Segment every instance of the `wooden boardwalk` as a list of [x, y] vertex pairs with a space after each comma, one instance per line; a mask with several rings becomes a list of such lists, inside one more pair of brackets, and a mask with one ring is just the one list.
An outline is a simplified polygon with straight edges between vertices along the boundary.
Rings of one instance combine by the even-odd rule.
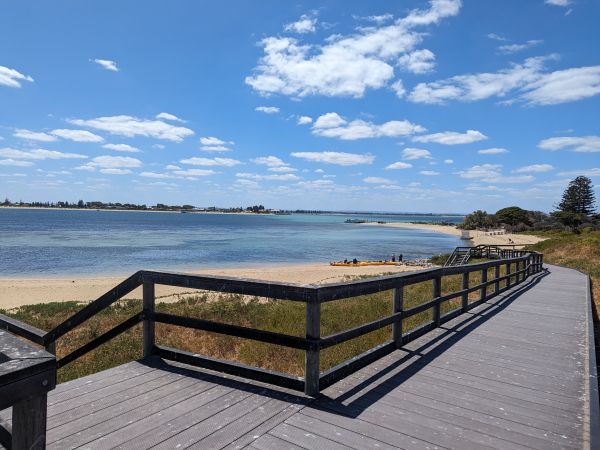
[[[289, 391], [160, 360], [134, 362], [57, 386], [48, 396], [48, 448], [199, 448], [312, 449], [373, 448], [536, 449], [589, 448], [590, 433], [599, 425], [590, 383], [589, 324], [587, 277], [575, 271], [548, 265], [548, 271], [470, 311], [326, 389], [316, 400]], [[11, 417], [6, 410], [1, 416]]]

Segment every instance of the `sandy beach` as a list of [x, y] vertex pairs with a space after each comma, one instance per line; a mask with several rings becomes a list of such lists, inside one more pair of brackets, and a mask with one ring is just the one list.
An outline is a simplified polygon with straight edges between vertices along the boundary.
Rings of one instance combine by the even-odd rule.
[[[24, 305], [62, 301], [76, 301], [85, 302], [95, 299], [112, 288], [130, 274], [121, 277], [67, 278], [0, 278], [0, 308], [9, 309]], [[423, 268], [422, 266], [382, 266], [352, 267], [334, 267], [326, 263], [315, 264], [263, 267], [220, 269], [209, 269], [191, 273], [199, 273], [207, 275], [215, 275], [304, 284], [321, 284], [342, 281], [351, 277], [363, 275], [373, 275], [406, 272]], [[175, 301], [190, 295], [196, 295], [198, 291], [182, 288], [166, 286], [156, 286], [157, 301]], [[139, 298], [143, 296], [139, 287], [124, 298]]]
[[[473, 238], [469, 241], [465, 240], [465, 246], [470, 245], [474, 246], [481, 245], [511, 245], [522, 246], [536, 243], [544, 240], [544, 238], [536, 236], [509, 233], [503, 234], [493, 234], [489, 232], [474, 230], [469, 230], [469, 236]], [[457, 236], [461, 236], [463, 231], [451, 225], [421, 224], [399, 222], [387, 223], [373, 223], [369, 222], [361, 225], [416, 229], [443, 233]]]

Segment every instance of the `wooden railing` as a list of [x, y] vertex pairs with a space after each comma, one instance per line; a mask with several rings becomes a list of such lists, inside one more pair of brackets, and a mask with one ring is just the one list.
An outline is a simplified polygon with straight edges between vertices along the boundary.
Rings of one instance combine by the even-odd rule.
[[[143, 321], [143, 353], [145, 357], [155, 355], [165, 359], [177, 361], [298, 390], [314, 397], [326, 387], [488, 299], [524, 281], [531, 275], [542, 271], [542, 254], [523, 252], [521, 256], [462, 266], [436, 268], [364, 280], [316, 286], [267, 282], [244, 279], [149, 271], [139, 271], [50, 331], [45, 333], [11, 318], [0, 315], [0, 327], [27, 338], [53, 351], [58, 339], [138, 287], [143, 285], [143, 306], [140, 312], [78, 349], [60, 359], [57, 364], [59, 368], [73, 361], [137, 324]], [[296, 336], [155, 311], [155, 285], [164, 285], [219, 292], [264, 297], [275, 300], [289, 300], [306, 304], [305, 336]], [[305, 351], [305, 370], [303, 378], [228, 361], [219, 360], [155, 344], [155, 326], [157, 322], [259, 341]], [[393, 289], [390, 315], [345, 331], [321, 337], [321, 305], [327, 302], [376, 293]], [[320, 372], [320, 351], [390, 325], [392, 326], [390, 340], [324, 372]], [[410, 308], [404, 307], [404, 293], [407, 286], [428, 281], [432, 282], [431, 300]], [[432, 310], [432, 320], [407, 333], [403, 333], [403, 321], [427, 310]], [[442, 278], [462, 274], [461, 290], [442, 295]], [[461, 306], [442, 315], [441, 310], [442, 302], [461, 298]], [[480, 283], [471, 287], [469, 274], [481, 272]], [[476, 301], [469, 302], [469, 294], [477, 291], [481, 293]], [[488, 280], [488, 272], [493, 267], [494, 277]], [[504, 275], [500, 275], [502, 266], [506, 267]], [[505, 284], [501, 289], [500, 282], [504, 280]]]
[[[0, 331], [0, 411], [12, 406], [12, 423], [0, 421], [0, 447], [8, 449], [45, 449], [47, 403], [47, 393], [55, 387], [57, 369], [55, 356], [41, 349], [37, 348], [5, 331]], [[24, 326], [25, 333], [32, 330]]]
[[456, 247], [452, 254], [451, 253], [444, 265], [446, 266], [461, 265], [467, 262], [472, 258], [503, 259], [518, 257], [526, 255], [528, 252], [524, 250], [518, 250], [516, 244], [509, 244], [487, 245], [481, 244], [476, 246], [464, 246]]

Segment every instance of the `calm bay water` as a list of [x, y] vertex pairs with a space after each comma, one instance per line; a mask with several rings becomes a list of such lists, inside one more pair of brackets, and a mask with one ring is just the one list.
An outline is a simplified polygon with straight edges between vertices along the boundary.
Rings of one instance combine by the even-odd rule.
[[142, 269], [178, 270], [241, 266], [320, 262], [325, 262], [347, 258], [370, 259], [388, 259], [392, 253], [402, 253], [405, 259], [419, 258], [450, 251], [461, 242], [456, 237], [427, 231], [349, 224], [343, 223], [347, 218], [404, 222], [413, 221], [436, 221], [461, 222], [462, 218], [449, 216], [305, 215], [277, 216], [263, 215], [193, 214], [102, 211], [71, 211], [27, 209], [0, 209], [0, 276], [122, 275]]

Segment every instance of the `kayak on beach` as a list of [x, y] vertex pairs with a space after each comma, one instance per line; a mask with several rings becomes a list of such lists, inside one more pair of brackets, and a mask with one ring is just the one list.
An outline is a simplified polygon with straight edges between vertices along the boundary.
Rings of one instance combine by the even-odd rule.
[[354, 267], [367, 266], [388, 265], [397, 266], [402, 264], [401, 262], [385, 261], [358, 261], [355, 263], [352, 261], [340, 261], [336, 262], [330, 262], [330, 266], [347, 266]]

